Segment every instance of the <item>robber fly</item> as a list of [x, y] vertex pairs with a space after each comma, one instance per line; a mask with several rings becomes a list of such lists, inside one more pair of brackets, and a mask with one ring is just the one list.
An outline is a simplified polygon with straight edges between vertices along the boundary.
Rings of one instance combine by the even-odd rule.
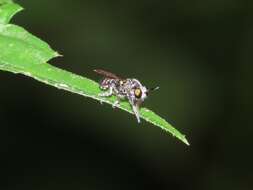
[[106, 91], [98, 95], [104, 97], [108, 97], [114, 95], [118, 98], [117, 99], [113, 104], [113, 108], [120, 105], [120, 100], [122, 100], [127, 99], [131, 105], [134, 113], [137, 119], [138, 123], [140, 123], [139, 108], [142, 103], [148, 95], [150, 91], [152, 91], [157, 89], [160, 87], [157, 87], [149, 89], [142, 85], [139, 80], [133, 78], [129, 78], [125, 79], [118, 76], [114, 74], [104, 70], [96, 69], [95, 72], [103, 76], [105, 76], [104, 77], [100, 83], [100, 88]]

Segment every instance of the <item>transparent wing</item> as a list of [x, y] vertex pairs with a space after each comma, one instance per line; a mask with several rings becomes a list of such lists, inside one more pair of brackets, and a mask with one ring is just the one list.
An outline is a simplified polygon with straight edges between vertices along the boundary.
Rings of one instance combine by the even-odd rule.
[[94, 71], [99, 74], [107, 78], [116, 79], [122, 79], [122, 78], [110, 72], [100, 69], [95, 69]]

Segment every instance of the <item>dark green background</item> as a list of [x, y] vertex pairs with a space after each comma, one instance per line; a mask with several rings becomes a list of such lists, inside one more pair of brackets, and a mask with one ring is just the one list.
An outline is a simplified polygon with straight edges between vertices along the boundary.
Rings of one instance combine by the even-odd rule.
[[153, 0], [104, 1], [94, 0], [85, 1], [77, 0], [68, 1], [58, 0], [23, 0], [18, 2], [26, 9], [11, 21], [24, 27], [35, 35], [48, 42], [52, 47], [65, 56], [49, 61], [53, 65], [96, 80], [100, 79], [92, 70], [96, 68], [102, 68], [127, 77], [136, 77], [148, 86], [160, 85], [160, 90], [152, 94], [145, 102], [146, 106], [158, 113], [186, 135], [191, 144], [190, 148], [149, 123], [143, 122], [139, 125], [134, 117], [126, 113], [83, 97], [50, 87], [26, 77], [5, 72], [0, 73], [1, 86], [0, 103], [0, 164], [1, 178], [0, 189], [52, 190], [59, 189], [140, 189], [215, 190], [219, 189], [240, 190], [253, 190], [252, 138], [253, 132], [252, 120], [252, 92], [253, 6], [252, 1], [232, 0], [209, 0], [201, 1], [173, 0], [169, 1]]

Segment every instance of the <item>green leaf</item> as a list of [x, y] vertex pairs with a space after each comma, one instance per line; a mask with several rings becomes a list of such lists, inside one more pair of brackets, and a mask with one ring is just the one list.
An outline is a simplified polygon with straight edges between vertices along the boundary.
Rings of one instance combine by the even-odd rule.
[[6, 3], [13, 3], [13, 1], [11, 0], [0, 0], [0, 5]]
[[12, 3], [6, 3], [11, 1], [0, 1], [1, 8], [0, 9], [0, 23], [5, 24], [7, 24], [14, 15], [18, 12], [22, 10], [22, 6], [21, 8], [19, 5]]
[[[13, 15], [22, 9], [19, 5], [11, 3], [0, 5], [0, 70], [9, 71], [15, 73], [19, 73], [33, 78], [46, 84], [78, 94], [97, 100], [101, 102], [105, 102], [112, 105], [116, 98], [114, 97], [106, 98], [100, 97], [97, 95], [101, 92], [98, 84], [92, 80], [58, 68], [47, 63], [47, 61], [55, 57], [59, 56], [59, 54], [51, 49], [49, 45], [31, 34], [21, 27], [12, 24], [8, 24]], [[163, 129], [179, 139], [189, 146], [189, 144], [185, 136], [173, 127], [165, 120], [147, 108], [141, 108], [140, 113], [141, 118]], [[128, 102], [122, 102], [119, 108], [133, 114], [132, 110]]]

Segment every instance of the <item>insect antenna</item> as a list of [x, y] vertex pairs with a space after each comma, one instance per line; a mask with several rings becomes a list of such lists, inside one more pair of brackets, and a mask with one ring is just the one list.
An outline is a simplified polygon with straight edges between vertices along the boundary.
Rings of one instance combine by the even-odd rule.
[[153, 87], [148, 90], [150, 91], [154, 91], [159, 89], [161, 87], [157, 86], [155, 87]]
[[159, 89], [159, 86], [156, 87], [153, 87], [148, 89], [146, 93], [148, 97], [148, 95], [150, 94], [148, 93]]

